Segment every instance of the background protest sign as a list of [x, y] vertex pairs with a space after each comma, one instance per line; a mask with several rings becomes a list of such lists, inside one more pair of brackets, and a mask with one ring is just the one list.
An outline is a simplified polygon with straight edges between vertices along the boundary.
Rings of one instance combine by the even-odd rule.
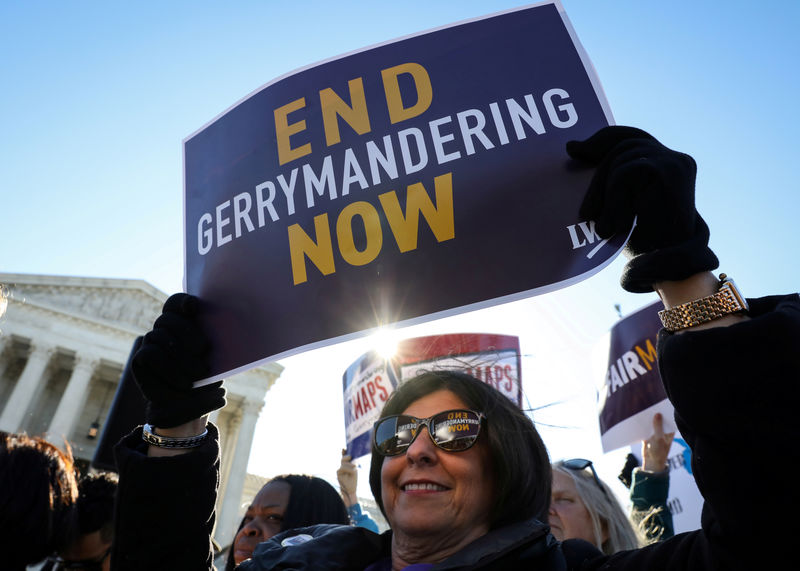
[[592, 171], [569, 160], [564, 150], [567, 140], [583, 139], [611, 122], [611, 115], [593, 70], [558, 2], [548, 2], [438, 29], [366, 49], [291, 73], [260, 88], [184, 141], [186, 290], [204, 300], [204, 327], [214, 345], [210, 381], [264, 362], [350, 338], [390, 322], [409, 324], [550, 291], [590, 276], [609, 262], [623, 246], [624, 235], [607, 243], [596, 236], [592, 222], [580, 219], [578, 210]]
[[522, 402], [521, 361], [518, 337], [493, 334], [448, 334], [407, 339], [400, 342], [393, 357], [387, 359], [374, 352], [367, 353], [354, 362], [345, 372], [343, 378], [346, 444], [348, 452], [354, 458], [371, 453], [370, 431], [388, 397], [399, 384], [425, 371], [444, 370], [457, 370], [465, 372], [496, 388], [519, 406]]
[[673, 418], [673, 409], [664, 390], [657, 365], [656, 344], [657, 335], [662, 326], [657, 312], [664, 307], [659, 300], [618, 321], [611, 330], [608, 367], [602, 388], [598, 391], [599, 422], [603, 451], [607, 452], [647, 438], [653, 433], [653, 416], [660, 411], [664, 419], [664, 432], [671, 432], [676, 430]]
[[370, 352], [357, 359], [343, 374], [343, 392], [346, 444], [347, 452], [354, 458], [369, 454], [371, 450], [371, 429], [388, 397], [397, 386], [398, 382], [390, 363], [382, 356], [374, 352]]
[[462, 371], [473, 376], [497, 389], [520, 407], [522, 406], [521, 365], [519, 338], [515, 336], [492, 334], [446, 334], [407, 339], [399, 343], [395, 355], [392, 359], [392, 365], [400, 382], [411, 378], [423, 372], [437, 370], [455, 370]]

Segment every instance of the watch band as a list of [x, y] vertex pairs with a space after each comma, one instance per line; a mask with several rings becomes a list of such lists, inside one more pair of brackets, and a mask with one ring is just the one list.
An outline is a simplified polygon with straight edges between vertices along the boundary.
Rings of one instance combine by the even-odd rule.
[[205, 429], [203, 433], [198, 435], [187, 437], [170, 437], [158, 435], [153, 432], [153, 427], [149, 424], [144, 424], [142, 431], [142, 439], [149, 444], [159, 447], [166, 448], [192, 448], [200, 446], [206, 438], [208, 434], [208, 429]]
[[719, 289], [715, 294], [696, 300], [681, 304], [672, 308], [659, 311], [659, 316], [665, 329], [672, 332], [698, 325], [726, 315], [748, 311], [748, 305], [745, 299], [741, 294], [733, 281], [724, 273], [719, 276], [721, 281]]

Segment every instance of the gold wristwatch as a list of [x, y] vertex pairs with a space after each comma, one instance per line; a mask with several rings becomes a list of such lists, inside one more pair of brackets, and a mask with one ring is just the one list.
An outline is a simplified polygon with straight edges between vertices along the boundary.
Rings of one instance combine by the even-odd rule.
[[733, 281], [725, 273], [719, 275], [720, 283], [719, 289], [715, 294], [696, 300], [681, 304], [672, 308], [659, 311], [659, 316], [665, 329], [672, 332], [698, 325], [726, 315], [749, 311], [748, 305]]

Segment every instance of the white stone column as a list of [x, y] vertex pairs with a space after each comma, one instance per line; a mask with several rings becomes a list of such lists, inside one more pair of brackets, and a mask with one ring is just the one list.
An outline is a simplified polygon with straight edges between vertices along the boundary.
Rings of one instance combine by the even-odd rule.
[[90, 380], [98, 363], [97, 359], [82, 355], [76, 355], [75, 362], [70, 378], [47, 431], [47, 439], [57, 445], [65, 439], [70, 440], [71, 434], [82, 410]]
[[219, 514], [225, 494], [231, 468], [233, 455], [236, 447], [236, 440], [238, 436], [242, 418], [242, 414], [239, 410], [240, 407], [243, 411], [243, 405], [237, 405], [237, 411], [231, 411], [232, 405], [228, 404], [226, 407], [226, 412], [225, 416], [219, 415], [220, 443], [220, 483], [218, 491], [218, 498], [216, 503]]
[[215, 538], [220, 545], [226, 545], [233, 539], [233, 535], [238, 524], [237, 518], [242, 496], [247, 466], [252, 445], [254, 430], [260, 412], [263, 406], [263, 402], [245, 401], [240, 428], [238, 433], [230, 470], [216, 527]]
[[5, 371], [11, 359], [10, 355], [4, 355], [7, 345], [11, 345], [9, 338], [0, 334], [0, 378], [2, 378]]
[[35, 343], [26, 364], [0, 417], [0, 429], [9, 432], [18, 432], [26, 413], [32, 401], [36, 395], [43, 376], [54, 350], [50, 345]]

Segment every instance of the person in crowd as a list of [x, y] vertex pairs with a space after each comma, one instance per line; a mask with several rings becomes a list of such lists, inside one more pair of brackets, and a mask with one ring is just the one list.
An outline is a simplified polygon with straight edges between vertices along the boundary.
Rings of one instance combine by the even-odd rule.
[[[800, 432], [790, 419], [799, 394], [794, 381], [800, 374], [795, 352], [800, 336], [800, 297], [796, 294], [744, 301], [728, 277], [711, 274], [719, 262], [708, 246], [709, 229], [694, 207], [695, 162], [687, 155], [672, 151], [645, 132], [631, 127], [606, 127], [585, 141], [567, 143], [567, 154], [595, 170], [581, 210], [582, 218], [595, 221], [595, 231], [603, 238], [626, 231], [637, 221], [625, 250], [629, 258], [620, 281], [631, 292], [657, 291], [665, 305], [664, 326], [656, 347], [662, 381], [674, 408], [677, 427], [693, 451], [691, 468], [705, 500], [701, 529], [641, 548], [605, 555], [584, 539], [556, 540], [545, 523], [551, 497], [552, 474], [546, 449], [530, 419], [500, 393], [476, 379], [454, 372], [426, 373], [401, 385], [388, 400], [375, 427], [369, 485], [391, 528], [381, 536], [354, 526], [315, 526], [281, 532], [259, 546], [238, 571], [278, 568], [383, 570], [508, 569], [526, 568], [543, 570], [736, 569], [764, 568], [793, 561], [794, 528], [781, 522], [797, 501], [792, 470], [770, 470], [769, 487], [782, 493], [780, 501], [764, 500], [762, 462], [741, 462], [741, 450], [758, 450], [760, 458], [779, 458]], [[116, 538], [112, 561], [115, 569], [211, 569], [209, 540], [218, 470], [218, 435], [206, 414], [224, 404], [224, 390], [218, 383], [192, 390], [192, 380], [202, 378], [208, 344], [195, 320], [201, 301], [183, 293], [171, 297], [134, 359], [134, 375], [150, 405], [146, 423], [119, 444], [120, 492]], [[179, 551], [165, 539], [176, 526], [192, 527]]]
[[262, 487], [248, 507], [229, 551], [225, 569], [230, 571], [243, 561], [251, 557], [256, 546], [282, 531], [317, 524], [346, 524], [350, 521], [344, 504], [334, 488], [325, 480], [314, 476], [290, 474], [274, 477]]
[[350, 522], [354, 525], [366, 528], [374, 532], [379, 532], [377, 523], [365, 512], [363, 512], [357, 498], [357, 485], [358, 471], [346, 449], [342, 449], [342, 456], [339, 469], [337, 471], [337, 477], [340, 488], [340, 492], [342, 496], [350, 518]]
[[674, 536], [674, 525], [672, 515], [667, 503], [668, 499], [670, 478], [669, 473], [668, 456], [674, 437], [674, 432], [664, 433], [663, 426], [663, 416], [657, 412], [653, 418], [653, 434], [642, 442], [642, 466], [632, 468], [630, 484], [631, 518], [645, 534], [648, 541], [664, 540]]
[[674, 433], [663, 433], [663, 416], [657, 412], [653, 419], [654, 434], [642, 442], [643, 468], [632, 468], [630, 493], [632, 504], [630, 519], [625, 514], [609, 486], [599, 478], [591, 461], [584, 459], [563, 460], [553, 464], [553, 481], [552, 498], [548, 519], [553, 535], [559, 540], [578, 538], [588, 541], [607, 554], [638, 547], [674, 536], [672, 517], [667, 505], [669, 482], [667, 459]]
[[576, 458], [557, 462], [552, 465], [553, 479], [550, 507], [548, 517], [551, 533], [560, 541], [567, 539], [579, 538], [589, 542], [606, 554], [612, 554], [618, 551], [637, 548], [646, 543], [626, 515], [610, 488], [599, 478], [593, 465], [590, 460]]
[[23, 433], [8, 433], [0, 431], [0, 555], [2, 568], [12, 571], [24, 570], [27, 565], [37, 563], [69, 543], [76, 518], [75, 504], [78, 492], [72, 456], [69, 447], [63, 452], [53, 445], [38, 437], [30, 437]]
[[110, 571], [110, 555], [113, 538], [113, 516], [118, 476], [110, 472], [99, 472], [84, 475], [78, 483], [77, 518], [77, 534], [69, 545], [50, 558], [41, 571], [56, 571], [68, 569], [78, 571]]

